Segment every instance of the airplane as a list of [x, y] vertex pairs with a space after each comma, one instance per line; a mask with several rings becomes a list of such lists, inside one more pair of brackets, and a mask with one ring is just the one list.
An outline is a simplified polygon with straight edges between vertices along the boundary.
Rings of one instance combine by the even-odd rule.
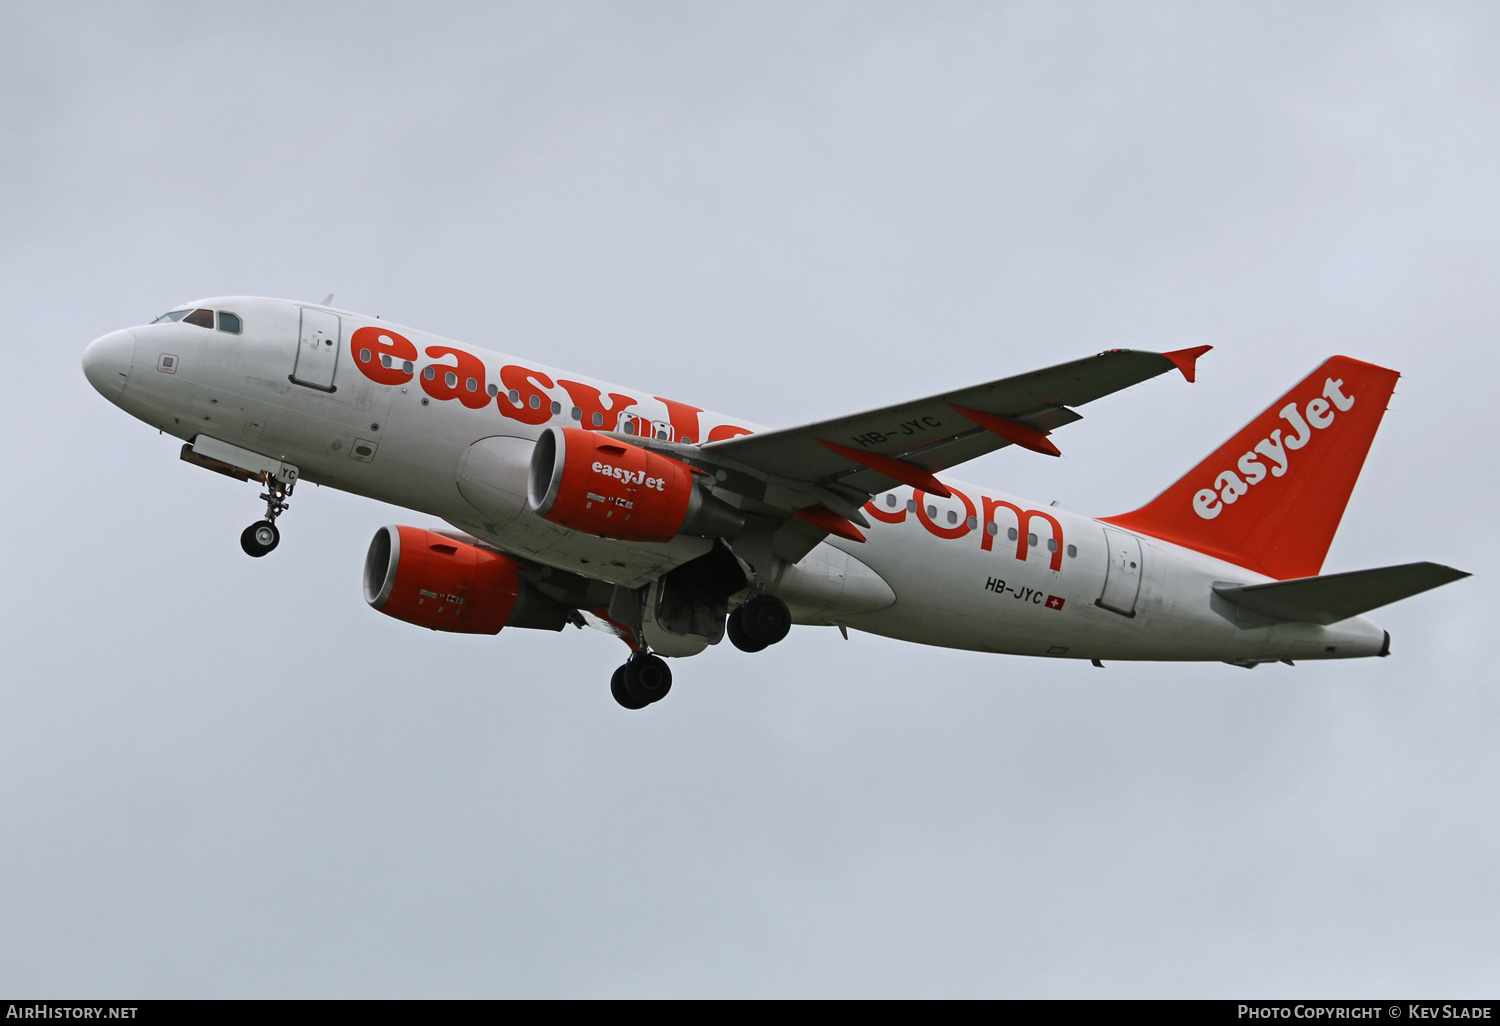
[[87, 380], [115, 406], [182, 442], [181, 460], [264, 488], [265, 515], [241, 534], [242, 550], [256, 558], [275, 550], [293, 489], [305, 480], [402, 506], [446, 521], [449, 530], [387, 524], [374, 533], [363, 568], [364, 599], [378, 612], [429, 630], [477, 634], [590, 626], [622, 639], [632, 654], [611, 676], [610, 691], [621, 707], [640, 710], [666, 697], [673, 679], [664, 657], [689, 658], [724, 639], [748, 654], [781, 642], [793, 625], [821, 625], [946, 648], [1066, 659], [1220, 661], [1239, 666], [1389, 655], [1390, 635], [1361, 614], [1469, 575], [1429, 561], [1321, 576], [1322, 565], [1399, 374], [1343, 355], [1327, 360], [1149, 504], [1121, 515], [1090, 518], [947, 477], [948, 469], [1004, 447], [1058, 457], [1054, 433], [1080, 419], [1079, 406], [1175, 369], [1191, 384], [1206, 346], [1163, 353], [1114, 349], [1045, 369], [798, 427], [773, 430], [674, 400], [483, 349], [328, 305], [254, 297], [222, 297], [182, 304], [143, 326], [113, 331], [90, 343], [81, 359]]

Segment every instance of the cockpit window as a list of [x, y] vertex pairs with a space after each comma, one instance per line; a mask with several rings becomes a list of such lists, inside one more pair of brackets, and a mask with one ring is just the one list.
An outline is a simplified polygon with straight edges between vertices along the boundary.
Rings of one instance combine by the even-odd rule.
[[[215, 327], [215, 310], [201, 309], [177, 309], [161, 315], [150, 322], [151, 324], [170, 323], [179, 321], [211, 329]], [[218, 330], [236, 334], [242, 333], [243, 328], [242, 318], [237, 314], [226, 311], [217, 311], [217, 324]]]

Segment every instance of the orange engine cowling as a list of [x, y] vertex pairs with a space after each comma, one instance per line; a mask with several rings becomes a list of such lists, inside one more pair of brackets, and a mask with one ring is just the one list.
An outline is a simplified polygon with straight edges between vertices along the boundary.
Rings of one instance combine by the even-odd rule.
[[505, 556], [424, 529], [406, 526], [382, 526], [371, 541], [364, 570], [364, 589], [367, 602], [382, 613], [422, 627], [455, 633], [496, 634], [506, 625], [516, 607], [521, 584], [518, 565]]
[[550, 427], [540, 436], [532, 456], [528, 478], [528, 505], [535, 513], [561, 526], [611, 539], [658, 542], [671, 540], [706, 503], [693, 482], [693, 471], [680, 461], [588, 429]]

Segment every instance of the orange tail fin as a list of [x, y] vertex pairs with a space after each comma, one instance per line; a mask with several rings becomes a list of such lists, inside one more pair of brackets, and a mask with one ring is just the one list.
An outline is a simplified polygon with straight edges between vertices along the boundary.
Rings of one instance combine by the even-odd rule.
[[1317, 576], [1399, 376], [1395, 371], [1336, 355], [1293, 388], [1210, 456], [1145, 507], [1103, 521], [1194, 549], [1278, 579]]

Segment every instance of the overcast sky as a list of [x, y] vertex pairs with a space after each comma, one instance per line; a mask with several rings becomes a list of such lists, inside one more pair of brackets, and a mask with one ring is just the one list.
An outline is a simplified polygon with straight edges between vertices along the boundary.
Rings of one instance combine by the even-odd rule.
[[[5, 313], [0, 518], [0, 993], [47, 996], [1491, 995], [1500, 989], [1500, 690], [1497, 686], [1496, 389], [1500, 374], [1500, 16], [1493, 4], [260, 4], [0, 5], [0, 309]], [[780, 427], [982, 381], [1121, 346], [1165, 350], [1211, 343], [1195, 386], [1167, 376], [1089, 406], [1052, 461], [1012, 448], [962, 469], [962, 477], [1097, 516], [1133, 509], [1168, 484], [1328, 355], [1342, 352], [1404, 373], [1325, 569], [1334, 572], [1431, 558], [1476, 577], [1373, 614], [1394, 636], [1390, 659], [1282, 666], [1080, 664], [950, 652], [808, 627], [754, 657], [725, 644], [678, 664], [669, 700], [632, 715], [607, 693], [624, 646], [594, 631], [445, 637], [377, 615], [359, 594], [364, 547], [380, 524], [429, 520], [329, 489], [299, 489], [273, 557], [247, 560], [236, 538], [261, 510], [253, 489], [178, 462], [177, 446], [97, 396], [78, 369], [87, 342], [200, 295], [255, 294], [320, 300]]]

